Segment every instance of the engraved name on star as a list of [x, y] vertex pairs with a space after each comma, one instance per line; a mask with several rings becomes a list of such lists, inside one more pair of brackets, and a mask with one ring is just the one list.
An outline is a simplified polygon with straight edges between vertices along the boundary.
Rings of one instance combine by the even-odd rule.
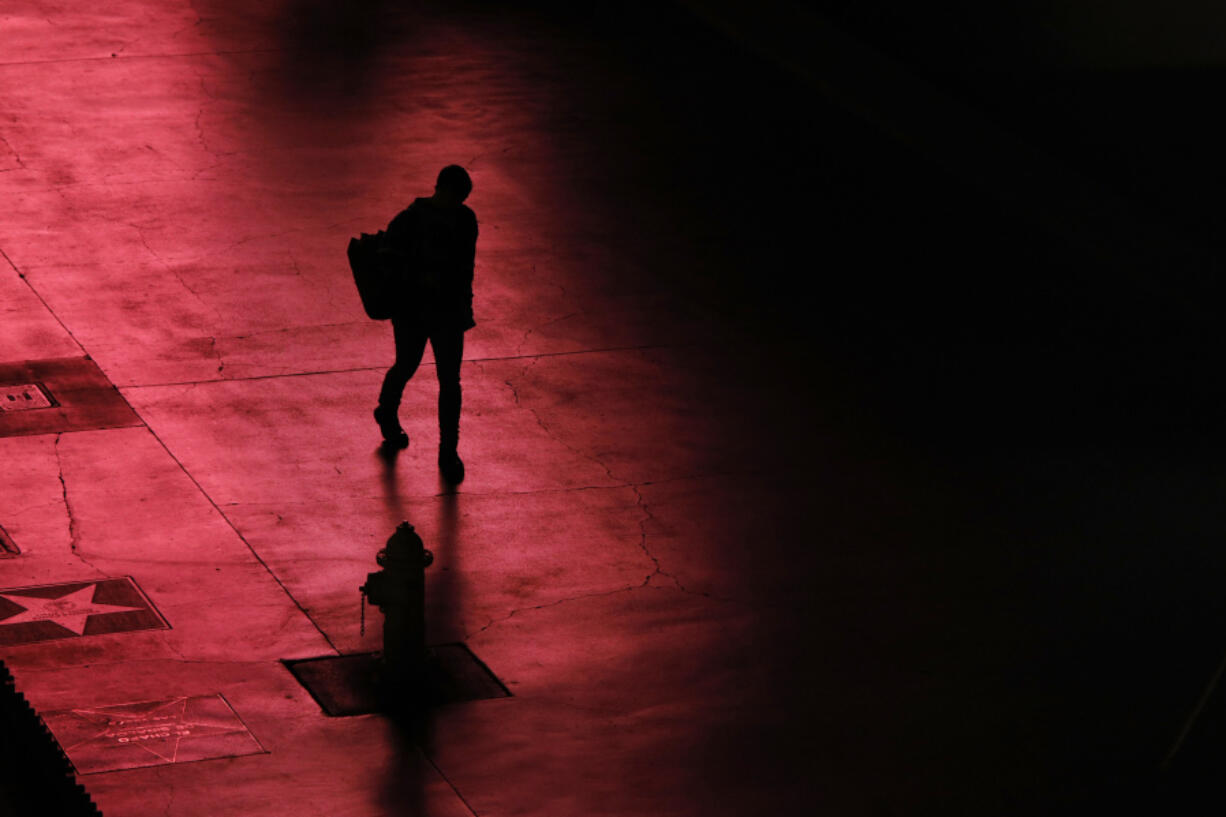
[[60, 597], [50, 599], [20, 595], [0, 594], [1, 598], [21, 606], [23, 610], [0, 621], [0, 626], [31, 622], [50, 621], [78, 635], [83, 635], [87, 620], [90, 615], [144, 610], [144, 607], [132, 607], [93, 602], [93, 596], [98, 584], [91, 584]]
[[[71, 753], [83, 746], [112, 748], [118, 746], [143, 750], [167, 763], [177, 763], [181, 742], [188, 739], [250, 734], [227, 707], [229, 714], [201, 711], [201, 706], [213, 703], [211, 699], [180, 697], [163, 702], [154, 702], [151, 709], [148, 704], [133, 704], [91, 709], [73, 709], [72, 715], [84, 722], [95, 726], [96, 730], [65, 749]], [[195, 703], [193, 714], [188, 712], [189, 703]]]

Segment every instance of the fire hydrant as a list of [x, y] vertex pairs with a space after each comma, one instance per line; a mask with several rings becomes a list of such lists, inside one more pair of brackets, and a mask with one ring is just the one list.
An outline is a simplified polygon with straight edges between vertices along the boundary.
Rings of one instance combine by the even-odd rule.
[[424, 569], [433, 562], [433, 553], [424, 547], [423, 541], [409, 522], [401, 522], [375, 559], [382, 570], [369, 574], [360, 592], [384, 613], [382, 671], [381, 686], [384, 697], [395, 696], [398, 691], [413, 693], [422, 684], [425, 659]]

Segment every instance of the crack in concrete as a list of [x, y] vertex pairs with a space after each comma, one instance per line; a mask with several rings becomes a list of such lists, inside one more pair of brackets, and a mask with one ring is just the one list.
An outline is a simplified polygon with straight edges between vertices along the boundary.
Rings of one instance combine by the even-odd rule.
[[[371, 322], [367, 321], [352, 321], [318, 324], [306, 324], [280, 328], [257, 331], [231, 336], [234, 340], [244, 340], [266, 335], [286, 334], [295, 332], [314, 333], [320, 330], [345, 327], [364, 327]], [[296, 374], [330, 374], [343, 373], [376, 369], [386, 369], [386, 365], [382, 367], [363, 367], [359, 368], [312, 372], [293, 373]], [[292, 375], [262, 375], [244, 379], [261, 379], [271, 377], [283, 377]], [[161, 385], [183, 385], [181, 384], [149, 384], [150, 386]], [[433, 365], [428, 362], [422, 365]]]
[[17, 151], [5, 137], [0, 134], [0, 141], [8, 150], [13, 156], [17, 162], [19, 169], [27, 169], [21, 156]]
[[[304, 227], [295, 227], [281, 232], [268, 235], [257, 234], [240, 239], [225, 246], [213, 254], [215, 256], [220, 256], [233, 250], [245, 244], [262, 240], [270, 240], [283, 237], [289, 235], [305, 232], [308, 228]], [[332, 229], [346, 222], [340, 222], [332, 225], [327, 225], [324, 230]]]
[[219, 375], [223, 373], [225, 366], [224, 358], [218, 347], [216, 336], [209, 336], [206, 338], [210, 344], [210, 349], [218, 364], [216, 370]]
[[[601, 491], [624, 490], [629, 485], [588, 485], [575, 487], [555, 488], [547, 488], [518, 491], [492, 491], [480, 492], [464, 491], [463, 495], [469, 497], [528, 496], [550, 494], [565, 494], [590, 491]], [[419, 498], [424, 497], [439, 497], [449, 495], [441, 492], [437, 494], [415, 495]]]
[[[223, 320], [220, 311], [205, 301], [201, 294], [188, 284], [183, 275], [171, 264], [152, 248], [147, 239], [142, 228], [134, 222], [122, 222], [135, 231], [139, 240], [151, 257], [155, 259], [164, 270], [172, 275], [185, 290], [206, 310], [213, 313], [215, 320], [220, 324]], [[220, 375], [224, 369], [225, 365], [224, 358], [217, 344], [216, 335], [203, 335], [204, 339], [208, 341], [211, 354], [217, 361], [217, 371]]]
[[[573, 453], [598, 465], [608, 476], [614, 482], [623, 486], [628, 483], [612, 473], [608, 465], [597, 457], [573, 446], [558, 437], [543, 420], [537, 410], [522, 403], [518, 389], [513, 382], [513, 378], [508, 378], [503, 381], [511, 391], [516, 406], [525, 409], [531, 413], [537, 424], [546, 434], [549, 438]], [[521, 378], [526, 377], [527, 373], [539, 360], [539, 356], [533, 356], [528, 364], [521, 369], [519, 376]]]
[[721, 597], [710, 593], [687, 590], [669, 574], [659, 571], [659, 575], [665, 575], [674, 580], [675, 586], [658, 586], [649, 584], [651, 575], [641, 584], [622, 587], [611, 590], [586, 593], [559, 599], [539, 605], [515, 608], [504, 616], [489, 619], [486, 624], [475, 630], [465, 632], [465, 640], [470, 639], [520, 614], [546, 609], [568, 603], [641, 590], [649, 590], [681, 593], [690, 596], [694, 596], [711, 601], [735, 604], [742, 603], [737, 599]]
[[[584, 310], [579, 310], [547, 322], [536, 327], [531, 327], [526, 330], [516, 348], [514, 357], [521, 357], [523, 347], [532, 333], [544, 327], [576, 315], [581, 313]], [[553, 286], [559, 290], [561, 296], [565, 298], [567, 292], [565, 287], [555, 282], [548, 282], [548, 286]], [[536, 272], [537, 268], [536, 264], [532, 264], [530, 268], [532, 273]]]
[[[203, 151], [214, 159], [213, 163], [194, 171], [191, 176], [192, 181], [198, 180], [200, 176], [223, 165], [226, 157], [237, 155], [241, 151], [225, 151], [212, 147], [207, 139], [202, 121], [206, 112], [207, 102], [198, 107], [193, 123], [195, 131], [196, 140]], [[200, 66], [193, 66], [193, 71], [198, 81], [202, 96], [213, 102], [218, 102], [218, 96], [207, 87], [205, 71]]]
[[639, 546], [643, 552], [652, 562], [655, 566], [655, 570], [644, 579], [642, 586], [649, 586], [653, 578], [658, 575], [671, 579], [676, 588], [685, 592], [689, 592], [675, 575], [663, 570], [660, 561], [651, 551], [648, 546], [648, 533], [647, 528], [648, 524], [654, 521], [654, 515], [648, 506], [638, 485], [630, 485], [636, 496], [638, 506], [643, 514], [639, 521], [640, 533]]
[[214, 312], [220, 319], [220, 313], [204, 301], [201, 295], [187, 283], [183, 277], [172, 265], [156, 252], [148, 242], [143, 230], [139, 225], [133, 222], [123, 222], [135, 231], [140, 242], [146, 250], [164, 269], [175, 277], [183, 288], [188, 292], [205, 308]]
[[[198, 109], [193, 122], [197, 140], [202, 150], [214, 159], [214, 163], [197, 171], [193, 175], [193, 179], [198, 178], [199, 175], [222, 165], [225, 157], [235, 155], [236, 151], [222, 151], [212, 147], [206, 137], [202, 122], [207, 106], [202, 104]], [[204, 72], [197, 70], [196, 74], [202, 93], [206, 98], [215, 102], [218, 97], [207, 88]]]
[[[194, 123], [197, 139], [202, 149], [217, 159], [219, 158], [210, 147], [205, 138], [203, 129], [201, 122], [205, 111], [203, 105], [197, 112]], [[201, 78], [201, 83], [203, 86], [203, 81]]]
[[62, 457], [59, 448], [64, 432], [60, 432], [55, 435], [54, 449], [57, 465], [58, 478], [61, 486], [63, 506], [68, 520], [70, 552], [96, 572], [104, 576], [108, 575], [82, 554], [79, 548], [80, 538], [76, 520], [69, 497], [69, 493], [65, 477]]
[[512, 609], [507, 615], [497, 618], [491, 618], [485, 625], [474, 631], [466, 632], [466, 640], [484, 632], [495, 625], [502, 623], [521, 613], [545, 609], [567, 603], [593, 598], [608, 596], [640, 589], [642, 585], [631, 585], [612, 590], [589, 593], [558, 599], [544, 604]]
[[[141, 42], [142, 37], [128, 40], [117, 49], [110, 53], [113, 57], [123, 54], [130, 45], [135, 45]], [[170, 39], [177, 37], [182, 33], [198, 26], [206, 19], [203, 17], [196, 17], [196, 21], [192, 25], [181, 28], [176, 32], [170, 33]]]
[[[671, 580], [676, 588], [684, 592], [689, 592], [675, 575], [663, 569], [659, 560], [648, 547], [648, 536], [647, 525], [654, 520], [654, 516], [647, 505], [639, 486], [616, 476], [608, 465], [597, 456], [578, 449], [559, 438], [542, 419], [536, 410], [523, 404], [512, 377], [504, 381], [511, 390], [515, 402], [518, 407], [527, 409], [534, 417], [538, 425], [550, 438], [574, 453], [595, 463], [601, 467], [612, 481], [619, 484], [615, 487], [629, 487], [635, 492], [637, 505], [644, 516], [639, 520], [640, 536], [638, 545], [645, 555], [654, 565], [654, 570], [645, 577], [642, 586], [648, 586], [656, 575], [663, 576]], [[533, 357], [531, 362], [521, 370], [520, 377], [526, 376], [527, 372], [539, 359]]]
[[523, 348], [532, 334], [547, 327], [578, 315], [583, 314], [584, 310], [580, 309], [571, 312], [526, 330], [516, 348], [515, 355], [518, 356], [522, 355]]
[[196, 20], [190, 25], [175, 31], [169, 37], [169, 39], [174, 39], [186, 32], [201, 25], [205, 19], [203, 15], [198, 15]]

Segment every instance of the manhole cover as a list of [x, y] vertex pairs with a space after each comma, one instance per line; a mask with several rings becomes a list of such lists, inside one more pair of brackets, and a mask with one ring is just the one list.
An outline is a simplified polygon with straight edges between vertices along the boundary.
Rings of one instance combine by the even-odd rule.
[[57, 405], [42, 383], [20, 383], [18, 384], [0, 385], [0, 412], [12, 412], [51, 408]]
[[[352, 655], [285, 661], [286, 665], [302, 685], [307, 689], [328, 715], [339, 716], [366, 714], [380, 711], [376, 681], [379, 664], [378, 653]], [[421, 704], [427, 706], [509, 696], [509, 692], [485, 665], [462, 643], [433, 646], [427, 649], [426, 677]]]
[[0, 558], [9, 557], [19, 555], [20, 552], [16, 545], [6, 531], [0, 526]]

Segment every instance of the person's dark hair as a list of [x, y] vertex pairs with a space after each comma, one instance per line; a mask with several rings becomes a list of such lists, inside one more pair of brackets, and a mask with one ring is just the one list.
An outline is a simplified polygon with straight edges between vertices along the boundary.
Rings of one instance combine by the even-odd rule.
[[445, 167], [439, 173], [436, 184], [437, 188], [450, 192], [458, 196], [461, 201], [469, 195], [473, 186], [470, 176], [462, 166], [452, 164]]

